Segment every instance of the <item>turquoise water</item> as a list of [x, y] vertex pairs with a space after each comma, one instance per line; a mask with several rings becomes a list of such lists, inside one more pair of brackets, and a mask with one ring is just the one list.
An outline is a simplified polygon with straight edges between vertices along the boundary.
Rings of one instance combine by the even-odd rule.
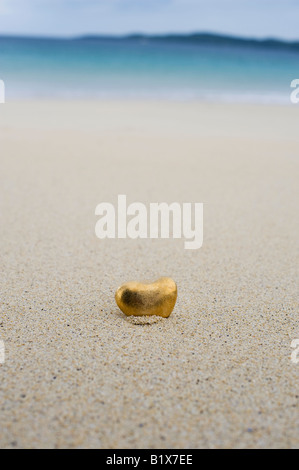
[[229, 40], [212, 36], [196, 38], [150, 38], [142, 37], [120, 38], [85, 38], [69, 40], [54, 39], [0, 38], [0, 79], [4, 80], [6, 87], [6, 100], [17, 98], [138, 98], [188, 99], [265, 102], [290, 102], [290, 83], [295, 78], [299, 78], [299, 44], [289, 45], [282, 43], [261, 43], [253, 41]]

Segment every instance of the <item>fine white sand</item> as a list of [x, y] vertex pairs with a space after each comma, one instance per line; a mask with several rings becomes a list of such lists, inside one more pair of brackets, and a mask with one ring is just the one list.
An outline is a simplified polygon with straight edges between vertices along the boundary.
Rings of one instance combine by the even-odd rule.
[[[137, 102], [19, 102], [0, 105], [0, 182], [1, 304], [0, 339], [6, 343], [6, 361], [0, 368], [0, 447], [59, 447], [146, 448], [207, 448], [299, 447], [298, 383], [299, 365], [291, 362], [291, 340], [298, 338], [299, 158], [298, 105], [288, 107], [189, 103]], [[185, 250], [183, 240], [98, 240], [95, 235], [95, 206], [104, 201], [116, 203], [118, 194], [126, 194], [129, 202], [204, 202], [204, 242], [200, 251]], [[125, 317], [115, 305], [114, 293], [118, 285], [129, 280], [154, 279], [170, 275], [178, 284], [178, 300], [171, 317], [153, 323], [140, 325]]]

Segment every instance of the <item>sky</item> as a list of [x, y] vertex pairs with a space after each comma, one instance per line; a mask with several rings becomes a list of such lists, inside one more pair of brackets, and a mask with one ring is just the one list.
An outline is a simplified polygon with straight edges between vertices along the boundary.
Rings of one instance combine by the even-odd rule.
[[259, 38], [274, 37], [292, 40], [299, 39], [299, 0], [0, 0], [0, 34], [43, 36], [65, 36], [69, 37], [87, 34], [115, 34], [120, 35], [130, 33], [168, 33], [209, 32]]

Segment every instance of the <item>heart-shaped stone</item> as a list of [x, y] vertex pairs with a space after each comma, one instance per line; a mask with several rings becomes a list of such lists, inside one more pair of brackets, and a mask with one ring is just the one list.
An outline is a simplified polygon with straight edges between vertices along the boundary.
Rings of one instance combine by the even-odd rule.
[[177, 297], [177, 285], [171, 278], [163, 277], [152, 283], [129, 282], [122, 285], [118, 288], [115, 295], [115, 299], [118, 306], [127, 316], [145, 316], [154, 315], [164, 317], [164, 318], [169, 317], [175, 305]]

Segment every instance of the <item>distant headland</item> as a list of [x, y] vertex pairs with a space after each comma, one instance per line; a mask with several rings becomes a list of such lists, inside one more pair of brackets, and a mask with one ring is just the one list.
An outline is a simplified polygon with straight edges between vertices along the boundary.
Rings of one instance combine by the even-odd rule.
[[173, 43], [201, 45], [229, 46], [250, 47], [280, 49], [299, 50], [299, 40], [295, 41], [290, 41], [277, 38], [262, 38], [264, 39], [242, 37], [220, 34], [195, 32], [188, 34], [147, 34], [139, 33], [123, 35], [105, 35], [91, 34], [74, 37], [50, 37], [20, 36], [16, 36], [0, 35], [0, 39], [22, 39], [74, 41], [90, 41], [94, 42], [113, 41], [130, 41], [138, 43]]

